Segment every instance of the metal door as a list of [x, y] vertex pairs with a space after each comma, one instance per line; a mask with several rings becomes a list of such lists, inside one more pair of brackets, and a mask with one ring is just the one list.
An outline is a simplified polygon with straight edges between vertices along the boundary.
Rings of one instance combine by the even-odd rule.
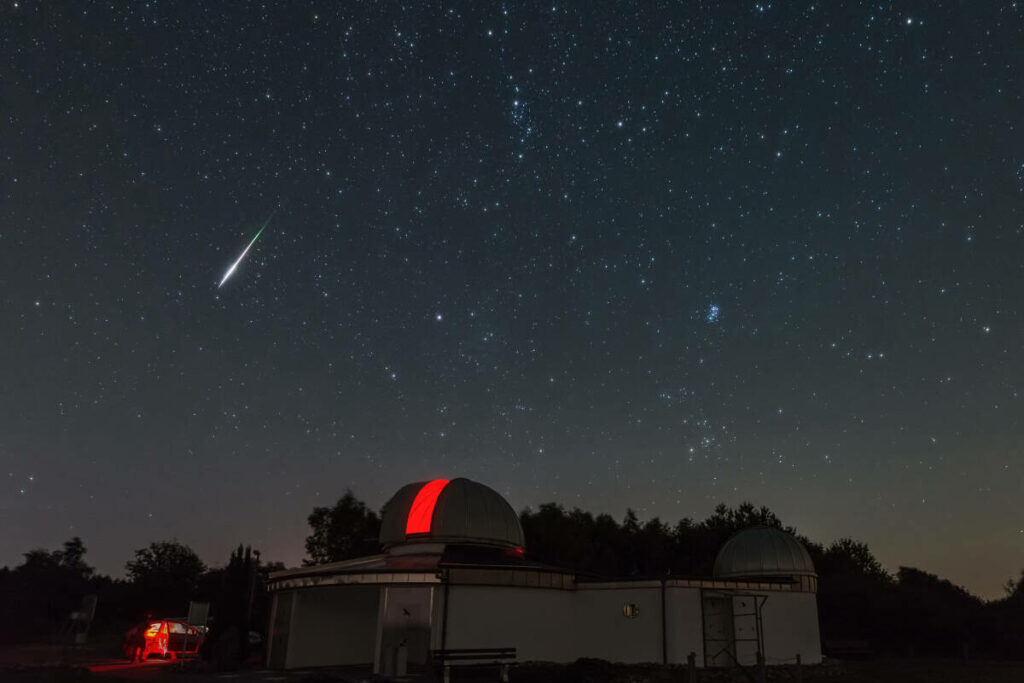
[[741, 594], [715, 591], [702, 593], [703, 604], [705, 667], [739, 666], [753, 666], [757, 664], [757, 656], [759, 652], [763, 653], [763, 644], [761, 624], [761, 608], [767, 597], [749, 594]]
[[385, 590], [378, 669], [379, 673], [386, 675], [401, 675], [395, 670], [400, 659], [410, 665], [426, 665], [429, 661], [433, 589], [429, 586], [387, 586]]
[[726, 595], [703, 593], [704, 666], [709, 667], [733, 666], [736, 658], [732, 597]]

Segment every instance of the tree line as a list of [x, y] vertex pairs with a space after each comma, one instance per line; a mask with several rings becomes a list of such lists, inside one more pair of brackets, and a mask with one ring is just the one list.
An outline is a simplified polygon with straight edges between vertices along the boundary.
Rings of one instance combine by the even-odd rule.
[[190, 601], [210, 603], [211, 623], [202, 655], [229, 665], [244, 660], [250, 652], [249, 630], [264, 631], [269, 614], [269, 599], [266, 589], [268, 573], [285, 568], [282, 564], [261, 561], [259, 552], [240, 545], [229, 553], [224, 567], [209, 568], [188, 545], [173, 540], [157, 541], [135, 551], [133, 558], [126, 563], [126, 577], [122, 579], [99, 574], [86, 561], [87, 550], [81, 538], [73, 537], [57, 550], [36, 549], [25, 553], [23, 563], [13, 568], [0, 568], [0, 600], [8, 617], [0, 621], [0, 644], [29, 641], [68, 640], [69, 616], [81, 606], [84, 595], [97, 596], [97, 607], [91, 631], [94, 635], [119, 634], [149, 618], [185, 618]]
[[[709, 577], [718, 551], [733, 533], [753, 525], [773, 526], [795, 535], [808, 549], [819, 577], [818, 604], [821, 633], [826, 652], [832, 644], [859, 642], [876, 654], [1024, 658], [1024, 573], [1006, 583], [1006, 596], [986, 602], [948, 581], [916, 568], [901, 567], [893, 574], [883, 568], [866, 544], [845, 537], [826, 545], [804, 537], [769, 510], [746, 502], [736, 507], [720, 505], [704, 520], [683, 519], [671, 525], [657, 518], [642, 521], [629, 509], [622, 520], [549, 502], [520, 513], [529, 559], [589, 576], [612, 578], [682, 576]], [[157, 541], [135, 551], [123, 579], [100, 575], [87, 563], [84, 542], [75, 536], [57, 550], [29, 550], [20, 566], [0, 568], [0, 595], [7, 613], [18, 617], [0, 621], [0, 643], [53, 638], [86, 594], [99, 596], [94, 631], [121, 632], [149, 616], [184, 617], [190, 600], [211, 602], [212, 627], [203, 655], [220, 660], [241, 660], [249, 653], [248, 631], [265, 632], [269, 617], [268, 574], [285, 567], [261, 559], [259, 552], [240, 546], [230, 552], [225, 566], [210, 569], [189, 547], [176, 541]], [[305, 565], [338, 561], [378, 553], [379, 515], [348, 491], [331, 507], [315, 507], [309, 516]]]

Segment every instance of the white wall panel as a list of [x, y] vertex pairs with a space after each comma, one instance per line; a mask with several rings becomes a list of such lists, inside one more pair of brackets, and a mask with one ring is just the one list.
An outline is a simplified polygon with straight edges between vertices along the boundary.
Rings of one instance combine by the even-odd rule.
[[379, 587], [375, 586], [348, 585], [305, 589], [296, 591], [294, 609], [289, 638], [286, 668], [291, 668], [373, 663], [376, 641]]
[[[579, 649], [581, 656], [603, 659], [614, 662], [635, 663], [653, 662], [659, 664], [662, 660], [662, 638], [661, 591], [659, 587], [641, 588], [585, 589], [576, 592], [576, 628], [581, 638]], [[627, 605], [637, 605], [638, 615], [634, 618], [624, 617], [623, 608]]]
[[668, 650], [668, 662], [674, 664], [686, 664], [688, 655], [692, 652], [696, 654], [696, 662], [699, 667], [703, 665], [703, 636], [701, 592], [700, 588], [676, 588], [670, 587], [666, 589]]
[[769, 665], [779, 663], [792, 662], [797, 654], [801, 654], [802, 662], [808, 664], [817, 664], [821, 662], [821, 652], [816, 595], [812, 593], [791, 592], [793, 593], [770, 592], [762, 610], [763, 635], [766, 660]]
[[516, 647], [518, 661], [540, 661], [566, 662], [576, 660], [578, 636], [573, 618], [574, 592], [559, 590], [518, 587], [468, 586], [450, 586], [445, 644], [446, 649]]

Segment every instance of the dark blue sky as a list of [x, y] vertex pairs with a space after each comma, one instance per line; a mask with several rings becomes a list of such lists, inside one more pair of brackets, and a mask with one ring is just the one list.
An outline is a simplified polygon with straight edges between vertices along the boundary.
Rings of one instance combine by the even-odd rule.
[[[705, 517], [717, 502], [765, 504], [816, 541], [852, 536], [868, 543], [888, 568], [917, 565], [991, 598], [1024, 566], [1022, 447], [1024, 176], [1023, 6], [1010, 2], [586, 3], [266, 3], [8, 3], [3, 6], [0, 142], [0, 474], [0, 564], [80, 534], [100, 571], [120, 573], [135, 548], [173, 536], [217, 564], [241, 541], [290, 564], [299, 562], [311, 507], [332, 503], [347, 487], [376, 508], [405, 482], [438, 476], [474, 478], [502, 491], [516, 508], [551, 500], [620, 516], [631, 506], [643, 517]], [[269, 217], [268, 226], [223, 288], [221, 277]]]

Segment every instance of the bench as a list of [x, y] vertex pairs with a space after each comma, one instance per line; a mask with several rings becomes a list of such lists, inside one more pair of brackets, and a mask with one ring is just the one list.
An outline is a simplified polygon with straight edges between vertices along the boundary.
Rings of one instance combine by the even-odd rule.
[[456, 649], [432, 650], [434, 661], [443, 668], [444, 683], [450, 683], [450, 671], [452, 666], [475, 666], [500, 665], [500, 680], [504, 683], [508, 683], [509, 660], [516, 660], [516, 648], [464, 648]]

